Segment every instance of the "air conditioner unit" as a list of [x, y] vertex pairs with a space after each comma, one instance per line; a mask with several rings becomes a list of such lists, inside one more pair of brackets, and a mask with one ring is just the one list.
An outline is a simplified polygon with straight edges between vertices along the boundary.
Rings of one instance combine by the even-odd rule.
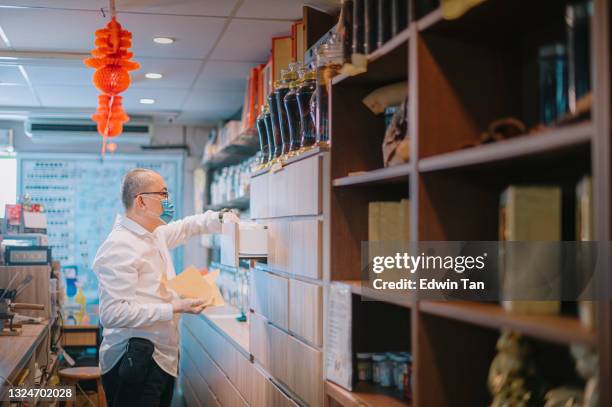
[[[101, 137], [98, 133], [96, 123], [91, 120], [85, 119], [67, 119], [45, 118], [31, 118], [25, 121], [25, 133], [36, 143], [101, 143]], [[113, 142], [120, 144], [126, 144], [149, 145], [153, 134], [153, 126], [151, 122], [144, 119], [133, 119], [123, 126], [123, 133], [118, 137], [113, 138]]]

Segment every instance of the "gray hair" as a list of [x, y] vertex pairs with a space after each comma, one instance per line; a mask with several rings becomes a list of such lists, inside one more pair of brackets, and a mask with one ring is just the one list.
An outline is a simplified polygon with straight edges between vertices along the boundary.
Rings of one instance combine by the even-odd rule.
[[133, 205], [133, 201], [137, 194], [143, 192], [150, 182], [149, 174], [155, 173], [154, 171], [142, 168], [136, 168], [129, 171], [125, 174], [122, 182], [121, 197], [124, 208], [127, 210], [131, 209]]

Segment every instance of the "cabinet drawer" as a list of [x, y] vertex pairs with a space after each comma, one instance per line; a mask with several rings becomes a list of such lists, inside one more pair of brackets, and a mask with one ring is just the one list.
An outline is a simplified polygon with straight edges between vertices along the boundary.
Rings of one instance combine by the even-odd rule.
[[268, 230], [268, 265], [273, 269], [314, 279], [321, 279], [322, 259], [322, 222], [316, 219], [294, 220], [272, 220], [267, 222]]
[[267, 405], [274, 407], [298, 407], [298, 404], [296, 403], [282, 392], [273, 382], [269, 382], [269, 402]]
[[305, 344], [292, 336], [287, 336], [288, 364], [291, 368], [289, 371], [289, 387], [303, 400], [310, 406], [319, 406], [323, 405], [322, 352], [319, 351]]
[[290, 262], [290, 221], [286, 220], [271, 220], [266, 223], [268, 230], [268, 259], [267, 264], [274, 269], [284, 271], [288, 271]]
[[321, 279], [322, 259], [322, 222], [316, 219], [307, 219], [305, 220], [295, 220], [290, 222], [289, 227], [289, 254], [289, 267], [287, 271], [290, 273], [314, 279]]
[[290, 386], [290, 371], [297, 369], [301, 369], [301, 365], [288, 364], [288, 341], [289, 335], [270, 324], [267, 324], [267, 328], [269, 341], [269, 347], [270, 351], [269, 356], [269, 371], [272, 376], [285, 383]]
[[268, 217], [298, 216], [305, 215], [316, 215], [321, 213], [321, 172], [322, 158], [319, 156], [313, 156], [287, 165], [280, 170], [266, 175], [268, 178], [268, 186]]
[[270, 340], [268, 332], [268, 324], [266, 319], [255, 313], [250, 313], [250, 350], [253, 357], [265, 370], [270, 371]]
[[218, 406], [220, 405], [216, 398], [212, 393], [206, 382], [199, 373], [192, 360], [187, 354], [184, 354], [180, 361], [182, 373], [181, 380], [183, 387], [183, 393], [189, 405], [200, 406]]
[[290, 309], [289, 330], [293, 333], [318, 346], [322, 346], [322, 287], [317, 285], [291, 279], [289, 284], [290, 288]]
[[257, 269], [251, 269], [251, 285], [253, 289], [251, 292], [251, 309], [265, 317], [270, 321], [284, 329], [288, 329], [288, 298], [289, 294], [288, 283], [288, 279]]
[[[199, 315], [184, 314], [183, 317], [183, 323], [195, 337], [197, 343], [201, 348], [205, 349], [208, 354], [230, 380], [235, 384], [238, 382], [237, 377], [240, 373], [238, 366], [240, 358], [246, 359], [246, 356], [241, 353], [222, 335], [213, 328], [208, 321]], [[238, 390], [243, 394], [247, 390], [238, 386]]]
[[246, 402], [230, 381], [214, 362], [189, 331], [185, 329], [182, 336], [183, 344], [182, 350], [184, 351], [183, 357], [190, 358], [194, 365], [213, 393], [215, 394], [221, 405], [231, 407], [238, 407], [247, 406]]
[[251, 217], [255, 219], [268, 217], [268, 177], [267, 173], [251, 178], [250, 191], [250, 211]]

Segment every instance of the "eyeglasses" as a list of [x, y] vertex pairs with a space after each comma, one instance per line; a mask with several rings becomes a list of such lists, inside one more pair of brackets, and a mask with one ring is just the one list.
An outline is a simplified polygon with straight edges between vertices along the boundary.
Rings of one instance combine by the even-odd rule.
[[167, 199], [169, 195], [168, 191], [161, 191], [157, 192], [143, 192], [136, 195], [135, 198], [141, 195], [160, 195], [163, 199]]

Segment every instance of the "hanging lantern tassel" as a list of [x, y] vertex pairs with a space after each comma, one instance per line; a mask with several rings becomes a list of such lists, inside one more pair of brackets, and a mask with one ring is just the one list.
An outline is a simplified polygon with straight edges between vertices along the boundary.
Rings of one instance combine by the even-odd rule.
[[[139, 64], [130, 60], [134, 54], [128, 51], [132, 44], [132, 34], [123, 28], [116, 19], [114, 0], [111, 0], [111, 11], [112, 17], [106, 27], [95, 32], [95, 48], [91, 53], [92, 57], [84, 60], [86, 66], [96, 69], [93, 78], [93, 85], [102, 92], [98, 99], [98, 108], [92, 119], [97, 125], [98, 133], [103, 137], [102, 150], [102, 155], [104, 155], [108, 138], [117, 137], [122, 133], [124, 123], [129, 122], [129, 117], [125, 112], [122, 105], [122, 98], [119, 94], [127, 90], [131, 83], [129, 72], [140, 68]], [[116, 143], [111, 143], [114, 147], [112, 151], [116, 150]]]

